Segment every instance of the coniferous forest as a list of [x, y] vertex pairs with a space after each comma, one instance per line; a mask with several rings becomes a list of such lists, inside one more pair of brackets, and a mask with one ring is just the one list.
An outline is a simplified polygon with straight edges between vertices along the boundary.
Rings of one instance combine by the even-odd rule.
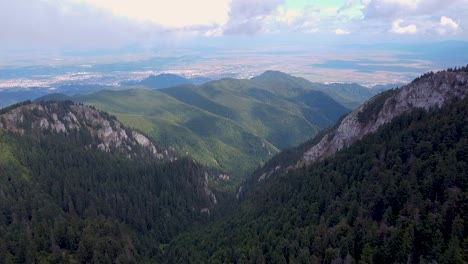
[[43, 131], [38, 134], [31, 130], [23, 136], [0, 131], [0, 263], [116, 263], [131, 263], [140, 262], [146, 259], [159, 260], [166, 244], [177, 234], [195, 224], [205, 221], [206, 216], [199, 213], [201, 208], [210, 207], [211, 203], [208, 198], [201, 194], [205, 171], [198, 165], [187, 159], [181, 159], [172, 163], [154, 160], [141, 150], [139, 157], [129, 158], [117, 150], [107, 153], [91, 148], [82, 147], [94, 142], [92, 136], [85, 130], [68, 134]]
[[195, 263], [465, 263], [468, 259], [468, 100], [464, 99], [440, 109], [427, 112], [420, 110], [399, 117], [372, 135], [325, 161], [278, 175], [249, 193], [236, 212], [207, 228], [184, 235], [172, 242], [167, 251], [168, 263], [181, 263], [188, 259]]
[[468, 264], [468, 0], [32, 0], [0, 0], [0, 264]]
[[[468, 259], [468, 98], [448, 101], [441, 108], [415, 109], [399, 115], [376, 131], [326, 159], [310, 163], [298, 162], [304, 152], [337, 126], [332, 127], [300, 146], [283, 151], [246, 179], [236, 193], [217, 191], [215, 201], [208, 185], [209, 170], [188, 157], [172, 160], [155, 158], [146, 147], [135, 145], [131, 154], [114, 146], [104, 152], [97, 147], [101, 139], [92, 130], [78, 129], [60, 133], [45, 129], [35, 129], [30, 125], [39, 114], [36, 110], [22, 112], [20, 133], [0, 128], [0, 263], [331, 263], [466, 263]], [[399, 91], [391, 89], [367, 105], [358, 117], [359, 122], [369, 122], [382, 107], [383, 100]], [[64, 116], [75, 104], [71, 102], [54, 102], [41, 105], [53, 104], [59, 116]], [[30, 101], [0, 111], [0, 116], [19, 107], [33, 109]], [[259, 173], [270, 170], [272, 174], [260, 181]], [[0, 121], [3, 128], [12, 123], [3, 116]], [[113, 116], [100, 112], [102, 117], [115, 123]], [[433, 78], [430, 74], [421, 78]]]

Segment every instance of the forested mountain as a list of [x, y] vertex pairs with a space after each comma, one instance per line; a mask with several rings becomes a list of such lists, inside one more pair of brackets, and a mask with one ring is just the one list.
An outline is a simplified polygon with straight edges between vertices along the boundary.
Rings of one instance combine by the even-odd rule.
[[304, 158], [307, 162], [319, 160], [331, 156], [337, 151], [345, 148], [366, 135], [376, 131], [380, 126], [389, 122], [394, 118], [405, 112], [418, 108], [429, 109], [433, 107], [439, 107], [454, 98], [464, 98], [468, 93], [468, 73], [464, 71], [447, 71], [434, 74], [428, 74], [418, 79], [398, 90], [389, 90], [378, 95], [373, 98], [351, 113], [342, 120], [337, 128], [329, 133], [316, 145], [305, 153]]
[[[175, 263], [187, 260], [191, 263], [465, 263], [468, 259], [468, 147], [468, 124], [467, 67], [457, 70], [424, 75], [406, 87], [378, 96], [358, 110], [361, 123], [379, 124], [378, 128], [349, 143], [339, 151], [316, 160], [297, 164], [307, 150], [322, 140], [333, 141], [329, 137], [346, 122], [346, 117], [337, 125], [302, 146], [279, 154], [243, 186], [244, 190], [239, 193], [239, 207], [227, 214], [225, 218], [204, 228], [180, 236], [166, 249], [167, 263]], [[386, 102], [395, 106], [387, 110]]]
[[[276, 71], [267, 71], [264, 73], [251, 79], [257, 83], [274, 89], [279, 92], [285, 93], [297, 91], [319, 91], [325, 93], [344, 106], [350, 109], [354, 109], [356, 108], [373, 96], [384, 90], [390, 89], [390, 87], [384, 85], [371, 88], [367, 88], [358, 84], [352, 83], [333, 83], [329, 84], [319, 83], [313, 83], [303, 78], [292, 76], [282, 72]], [[393, 88], [398, 87], [392, 85]]]
[[[364, 102], [373, 96], [383, 91], [382, 90], [364, 87], [358, 84], [353, 84], [333, 83], [329, 84], [315, 83], [313, 85], [325, 91], [336, 100], [340, 102], [347, 107], [351, 109], [354, 109], [358, 107]], [[397, 88], [396, 86], [392, 88]]]
[[179, 159], [166, 150], [154, 145], [142, 134], [125, 128], [113, 117], [92, 108], [67, 102], [52, 102], [37, 104], [26, 102], [0, 111], [0, 263], [139, 263], [149, 260], [156, 261], [161, 260], [163, 249], [173, 236], [198, 223], [203, 223], [218, 200], [208, 186], [208, 173], [204, 168], [188, 159]]
[[165, 73], [166, 74], [152, 75], [137, 84], [142, 85], [150, 88], [159, 89], [185, 84], [192, 84], [192, 81], [181, 76], [173, 74]]
[[[248, 178], [236, 195], [212, 192], [208, 183], [213, 177], [211, 171], [187, 158], [181, 158], [172, 149], [152, 143], [143, 133], [129, 129], [107, 113], [69, 101], [19, 104], [0, 110], [0, 261], [7, 263], [433, 263], [465, 263], [468, 259], [468, 96], [468, 69], [464, 68], [425, 75], [398, 90], [391, 90], [376, 96], [310, 141], [279, 153]], [[321, 104], [303, 95], [309, 92], [296, 88], [267, 91], [275, 96], [267, 96], [264, 86], [272, 76], [263, 76], [252, 89], [249, 80], [223, 80], [196, 87], [181, 86], [173, 90], [131, 90], [118, 93], [106, 91], [88, 97], [89, 102], [116, 110], [125, 107], [135, 114], [162, 115], [184, 106], [187, 113], [203, 113], [214, 119], [237, 124], [250, 119], [235, 111], [226, 98], [225, 104], [214, 104], [229, 90], [229, 98], [241, 98], [246, 91], [265, 95], [263, 100], [244, 101], [243, 107], [249, 109], [251, 103], [275, 104], [290, 102], [288, 114], [298, 106], [316, 106]], [[141, 107], [161, 100], [158, 110]]]
[[182, 156], [191, 156], [202, 164], [229, 174], [229, 180], [223, 179], [220, 184], [232, 185], [261, 165], [281, 149], [297, 145], [315, 135], [318, 131], [335, 123], [337, 119], [349, 110], [334, 100], [324, 92], [297, 86], [288, 80], [297, 78], [281, 73], [268, 74], [268, 72], [253, 80], [225, 79], [206, 83], [201, 85], [182, 85], [165, 89], [155, 90], [137, 89], [122, 91], [103, 91], [88, 95], [68, 98], [74, 101], [89, 104], [115, 115], [121, 122], [130, 127], [136, 128], [144, 132], [155, 141], [167, 148], [172, 147]]

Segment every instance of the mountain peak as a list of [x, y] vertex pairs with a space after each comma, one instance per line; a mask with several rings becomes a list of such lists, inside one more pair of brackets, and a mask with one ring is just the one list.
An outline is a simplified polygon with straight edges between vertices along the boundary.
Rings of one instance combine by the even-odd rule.
[[178, 75], [169, 73], [161, 73], [163, 74], [155, 75], [151, 75], [147, 78], [140, 82], [140, 84], [146, 86], [157, 89], [161, 89], [179, 85], [188, 84], [193, 84], [190, 80]]
[[468, 94], [468, 72], [460, 71], [443, 71], [435, 74], [426, 74], [400, 89], [387, 91], [375, 96], [343, 119], [337, 128], [324, 136], [320, 142], [307, 151], [304, 155], [304, 160], [308, 162], [318, 161], [333, 155], [338, 151], [349, 146], [366, 135], [374, 132], [383, 125], [390, 122], [393, 118], [417, 108], [422, 108], [427, 110], [434, 107], [440, 107], [444, 104], [455, 98], [462, 99]]
[[272, 70], [267, 70], [261, 74], [250, 79], [253, 80], [263, 80], [270, 79], [275, 78], [273, 79], [284, 78], [295, 78], [295, 77], [286, 73], [280, 71]]

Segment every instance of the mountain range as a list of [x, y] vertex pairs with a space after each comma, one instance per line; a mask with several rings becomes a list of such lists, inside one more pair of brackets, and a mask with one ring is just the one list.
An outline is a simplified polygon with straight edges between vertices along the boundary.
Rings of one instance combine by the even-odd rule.
[[[71, 97], [56, 94], [53, 101], [26, 102], [0, 109], [0, 259], [8, 263], [339, 263], [465, 263], [468, 259], [468, 67], [426, 74], [407, 85], [378, 94], [351, 112], [321, 90], [306, 87], [307, 81], [277, 72], [268, 72], [250, 80], [225, 79], [198, 86], [184, 85], [159, 90], [137, 89], [122, 91], [103, 91], [88, 95]], [[171, 128], [165, 137], [156, 137], [154, 131], [171, 123], [191, 131], [202, 130], [215, 142], [227, 143], [219, 146], [233, 159], [242, 159], [242, 152], [232, 152], [232, 148], [242, 144], [266, 156], [265, 163], [249, 175], [238, 176], [239, 188], [215, 188], [230, 176], [200, 161], [190, 153], [185, 154], [165, 142], [177, 131]], [[289, 131], [314, 132], [294, 146], [280, 141], [292, 140], [286, 132], [276, 138], [258, 128], [276, 128], [268, 124], [287, 127]], [[228, 134], [209, 134], [217, 123]], [[294, 130], [300, 121], [312, 123], [303, 130]], [[298, 117], [298, 123], [288, 123], [293, 116]], [[284, 143], [282, 152], [275, 144]], [[233, 163], [244, 166], [240, 160]]]
[[[86, 82], [74, 81], [71, 83], [65, 83], [54, 85], [50, 87], [29, 87], [27, 88], [14, 86], [0, 89], [0, 107], [6, 107], [13, 104], [27, 100], [34, 100], [40, 97], [55, 93], [59, 93], [68, 95], [87, 94], [103, 90], [122, 90], [134, 88], [139, 88], [143, 87], [156, 89], [167, 88], [183, 84], [192, 84], [197, 85], [213, 81], [208, 77], [198, 76], [187, 78], [178, 75], [167, 73], [163, 73], [158, 75], [152, 75], [140, 81], [126, 81], [120, 82], [117, 86], [111, 85], [90, 84]], [[369, 98], [361, 97], [355, 98], [353, 94], [349, 94], [343, 98], [343, 96], [336, 96], [337, 92], [333, 92], [331, 88], [336, 85], [344, 87], [349, 86], [358, 88], [359, 92], [357, 94], [370, 92], [373, 96], [380, 91], [401, 86], [403, 84], [397, 84], [377, 85], [371, 88], [367, 88], [356, 84], [332, 84], [328, 85], [320, 83], [313, 83], [316, 89], [320, 89], [333, 97], [348, 108], [355, 108]], [[313, 84], [304, 79], [305, 86], [310, 86]], [[275, 72], [278, 74], [281, 72]]]
[[322, 91], [308, 87], [311, 83], [302, 78], [298, 78], [279, 72], [270, 71], [249, 80], [241, 79], [226, 79], [214, 81], [199, 85], [181, 85], [164, 89], [134, 89], [119, 91], [100, 91], [92, 94], [69, 97], [56, 95], [47, 96], [38, 100], [60, 99], [71, 100], [94, 106], [115, 115], [124, 124], [143, 132], [157, 142], [162, 142], [167, 148], [172, 147], [182, 156], [188, 155], [206, 166], [213, 168], [223, 174], [227, 173], [230, 177], [230, 181], [219, 181], [223, 185], [231, 185], [266, 161], [281, 149], [297, 145], [316, 134], [320, 130], [331, 125], [349, 110]]
[[465, 263], [468, 259], [467, 176], [468, 166], [468, 66], [460, 70], [426, 74], [407, 86], [379, 94], [345, 117], [335, 125], [303, 145], [280, 153], [255, 172], [237, 191], [238, 206], [213, 223], [182, 235], [173, 241], [166, 251], [167, 264], [188, 260], [192, 263], [429, 263]]

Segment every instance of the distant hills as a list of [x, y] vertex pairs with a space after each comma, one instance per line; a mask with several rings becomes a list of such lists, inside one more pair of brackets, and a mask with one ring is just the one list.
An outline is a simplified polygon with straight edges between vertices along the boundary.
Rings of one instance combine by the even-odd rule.
[[193, 84], [190, 80], [175, 74], [161, 74], [157, 75], [152, 75], [138, 83], [138, 84], [151, 88], [160, 89], [185, 84]]
[[[121, 82], [119, 86], [100, 85], [88, 84], [69, 84], [51, 88], [37, 87], [24, 88], [14, 87], [4, 89], [0, 89], [0, 108], [26, 100], [34, 100], [40, 97], [53, 93], [60, 93], [68, 95], [85, 94], [96, 92], [100, 90], [120, 90], [143, 87], [154, 89], [161, 89], [186, 84], [192, 84], [197, 85], [209, 82], [212, 79], [202, 76], [198, 76], [187, 78], [174, 74], [164, 73], [165, 74], [152, 75], [141, 81], [127, 81]], [[282, 76], [282, 81], [275, 83], [271, 87], [281, 87], [281, 82], [285, 82], [302, 89], [310, 89], [323, 91], [329, 95], [334, 99], [348, 108], [353, 109], [357, 107], [371, 96], [381, 91], [402, 86], [402, 84], [396, 84], [378, 85], [372, 88], [368, 88], [355, 84], [332, 84], [312, 83], [302, 78], [297, 78], [281, 72], [275, 71], [268, 71], [261, 75], [251, 79], [254, 81], [267, 78], [270, 74], [270, 80], [275, 79], [274, 74], [278, 77]]]
[[[250, 80], [228, 79], [213, 81], [199, 85], [181, 85], [169, 88], [155, 90], [137, 89], [122, 91], [102, 91], [92, 94], [67, 98], [74, 101], [92, 105], [114, 115], [127, 126], [143, 131], [155, 141], [168, 147], [173, 147], [182, 155], [188, 155], [205, 165], [226, 172], [237, 179], [261, 165], [279, 150], [299, 144], [314, 135], [320, 130], [331, 125], [349, 110], [322, 91], [307, 86], [311, 82], [279, 72], [268, 72]], [[58, 99], [56, 95], [51, 99]]]
[[74, 95], [79, 94], [86, 94], [95, 92], [101, 90], [117, 90], [122, 89], [121, 87], [101, 85], [73, 84], [69, 84], [67, 85], [62, 85], [58, 87], [54, 88], [37, 87], [23, 88], [16, 87], [3, 89], [0, 89], [0, 108], [9, 106], [23, 101], [30, 100], [34, 100], [40, 97], [46, 96], [52, 94]]
[[355, 83], [333, 83], [329, 84], [319, 83], [313, 83], [303, 78], [292, 76], [282, 72], [276, 71], [268, 71], [256, 77], [253, 77], [251, 80], [261, 83], [279, 91], [285, 89], [286, 91], [291, 90], [291, 88], [307, 90], [314, 90], [321, 91], [325, 93], [341, 104], [350, 109], [354, 109], [373, 96], [385, 90], [400, 87], [405, 84], [393, 84], [379, 85], [369, 88], [363, 86]]

